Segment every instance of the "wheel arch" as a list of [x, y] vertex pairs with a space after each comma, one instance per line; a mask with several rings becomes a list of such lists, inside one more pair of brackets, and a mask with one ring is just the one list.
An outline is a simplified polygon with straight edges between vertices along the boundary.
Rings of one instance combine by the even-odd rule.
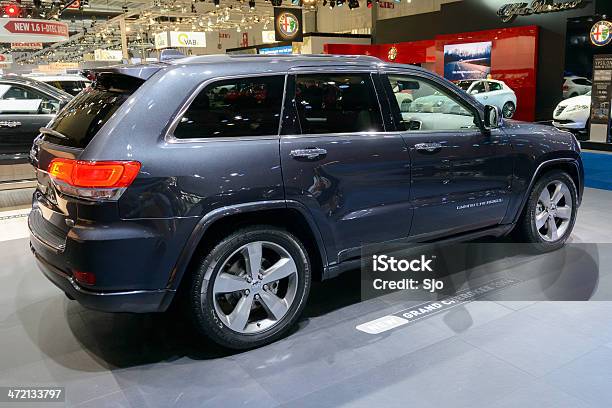
[[584, 188], [582, 169], [579, 158], [571, 158], [558, 158], [544, 161], [539, 164], [528, 186], [523, 195], [520, 207], [514, 218], [513, 222], [517, 222], [524, 210], [530, 193], [537, 180], [545, 174], [553, 170], [561, 170], [569, 174], [575, 184], [577, 192], [577, 202], [579, 207], [581, 202]]
[[213, 244], [218, 241], [230, 231], [245, 226], [263, 224], [281, 227], [297, 236], [306, 248], [312, 264], [313, 280], [321, 280], [328, 265], [326, 251], [322, 237], [316, 225], [305, 208], [297, 202], [280, 200], [240, 204], [219, 208], [205, 215], [197, 224], [187, 242], [170, 276], [166, 287], [178, 290], [193, 262]]

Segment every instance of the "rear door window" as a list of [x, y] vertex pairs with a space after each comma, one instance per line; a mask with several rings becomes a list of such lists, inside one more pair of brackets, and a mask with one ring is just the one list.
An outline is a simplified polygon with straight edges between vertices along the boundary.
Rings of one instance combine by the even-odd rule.
[[489, 87], [490, 91], [499, 91], [503, 89], [502, 85], [500, 83], [494, 82], [488, 82]]
[[302, 134], [321, 134], [371, 132], [384, 131], [380, 108], [370, 74], [348, 74], [339, 73], [335, 74], [314, 74], [296, 75], [296, 83], [295, 100]]
[[144, 80], [126, 75], [101, 73], [94, 84], [78, 95], [60, 112], [49, 127], [65, 137], [61, 137], [51, 134], [45, 134], [45, 138], [54, 143], [66, 146], [81, 148], [86, 147], [100, 129], [129, 97], [134, 92], [143, 84]]
[[11, 84], [13, 85], [0, 85], [0, 113], [9, 114], [56, 114], [60, 106], [60, 101], [41, 92], [27, 86]]
[[283, 97], [285, 76], [262, 76], [231, 79], [214, 82], [202, 89], [192, 102], [181, 118], [176, 127], [173, 134], [177, 139], [252, 137], [278, 135], [281, 105]]

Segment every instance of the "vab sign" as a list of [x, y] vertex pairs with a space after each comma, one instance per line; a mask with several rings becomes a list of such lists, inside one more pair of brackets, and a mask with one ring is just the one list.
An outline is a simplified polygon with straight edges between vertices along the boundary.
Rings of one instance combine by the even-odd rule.
[[0, 18], [0, 42], [58, 42], [68, 40], [69, 35], [68, 24], [61, 22], [44, 20], [13, 18]]
[[206, 34], [203, 32], [185, 32], [172, 31], [168, 32], [162, 32], [155, 35], [155, 45], [156, 49], [160, 49], [170, 47], [187, 48], [206, 47]]
[[189, 48], [200, 47], [206, 47], [206, 37], [204, 32], [180, 32], [170, 31], [170, 47], [185, 47]]
[[530, 3], [525, 2], [505, 4], [497, 10], [497, 14], [503, 22], [509, 22], [513, 20], [518, 16], [525, 16], [529, 15], [553, 12], [557, 12], [574, 9], [581, 7], [586, 2], [583, 0], [559, 1], [535, 0]]

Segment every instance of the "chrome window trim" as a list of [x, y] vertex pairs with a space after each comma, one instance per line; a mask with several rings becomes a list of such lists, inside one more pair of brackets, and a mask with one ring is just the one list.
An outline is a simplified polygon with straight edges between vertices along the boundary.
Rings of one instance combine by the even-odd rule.
[[243, 74], [210, 78], [199, 84], [182, 105], [175, 115], [164, 133], [163, 141], [169, 144], [185, 144], [219, 142], [241, 141], [262, 140], [278, 140], [283, 116], [284, 104], [281, 105], [276, 135], [248, 136], [226, 137], [222, 136], [217, 137], [181, 138], [174, 137], [174, 132], [180, 121], [194, 100], [204, 88], [213, 83], [227, 80], [263, 77], [284, 77], [284, 81], [282, 89], [283, 94], [282, 103], [286, 92], [287, 80], [288, 72], [266, 73]]

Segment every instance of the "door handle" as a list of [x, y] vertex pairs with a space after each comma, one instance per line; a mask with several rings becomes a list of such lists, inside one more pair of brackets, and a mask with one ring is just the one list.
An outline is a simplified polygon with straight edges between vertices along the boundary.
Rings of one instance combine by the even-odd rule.
[[296, 158], [301, 158], [314, 159], [320, 156], [323, 156], [327, 154], [327, 150], [320, 148], [309, 148], [305, 149], [297, 149], [290, 152], [291, 157]]
[[415, 144], [415, 149], [419, 151], [433, 152], [442, 148], [442, 144], [434, 142], [432, 143], [423, 143]]
[[18, 127], [22, 125], [22, 123], [17, 121], [0, 121], [0, 128], [14, 128]]

